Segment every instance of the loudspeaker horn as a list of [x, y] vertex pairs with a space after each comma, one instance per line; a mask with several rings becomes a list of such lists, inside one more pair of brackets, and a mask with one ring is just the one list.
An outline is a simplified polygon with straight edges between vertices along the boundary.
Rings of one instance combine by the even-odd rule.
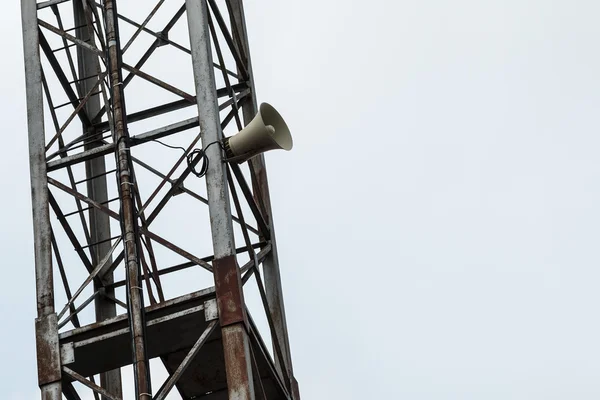
[[246, 161], [254, 156], [267, 151], [275, 149], [291, 150], [293, 146], [293, 141], [289, 129], [284, 120], [274, 107], [266, 103], [262, 103], [257, 114], [254, 118], [246, 127], [236, 134], [223, 140], [224, 147], [228, 161], [233, 161], [240, 163]]

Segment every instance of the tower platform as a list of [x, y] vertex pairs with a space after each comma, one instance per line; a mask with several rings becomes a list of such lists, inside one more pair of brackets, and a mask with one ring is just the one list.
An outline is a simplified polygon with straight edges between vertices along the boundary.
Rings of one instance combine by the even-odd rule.
[[[217, 311], [214, 288], [208, 288], [153, 305], [145, 308], [147, 350], [149, 358], [160, 357], [170, 375], [176, 370], [189, 351], [209, 325], [211, 321], [217, 318]], [[83, 376], [90, 376], [129, 365], [132, 359], [131, 340], [127, 315], [123, 314], [107, 320], [64, 332], [59, 335], [62, 364]], [[214, 329], [175, 386], [183, 399], [227, 400], [227, 386], [224, 355], [220, 329]], [[272, 359], [260, 337], [256, 335], [257, 328], [249, 317], [252, 351], [257, 362], [253, 368], [261, 380], [254, 385], [262, 385], [268, 399], [290, 399], [287, 391], [279, 379]], [[257, 392], [261, 391], [260, 387], [256, 387]]]

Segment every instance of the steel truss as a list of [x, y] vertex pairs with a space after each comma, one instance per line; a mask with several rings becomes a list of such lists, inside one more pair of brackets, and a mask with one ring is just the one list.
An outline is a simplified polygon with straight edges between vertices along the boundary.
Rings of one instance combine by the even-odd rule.
[[[37, 309], [36, 330], [39, 384], [43, 399], [77, 400], [93, 394], [95, 399], [123, 399], [122, 367], [131, 366], [135, 396], [139, 399], [165, 399], [174, 387], [183, 399], [300, 399], [291, 360], [264, 157], [258, 156], [241, 166], [225, 161], [218, 143], [228, 131], [236, 133], [255, 116], [257, 108], [242, 0], [159, 0], [155, 3], [79, 0], [21, 0], [26, 78], [35, 253]], [[252, 320], [243, 292], [251, 286], [262, 304], [262, 320]], [[160, 360], [168, 376], [160, 380], [150, 370], [152, 359]], [[208, 163], [204, 178], [195, 176], [202, 161], [196, 149], [204, 149]]]

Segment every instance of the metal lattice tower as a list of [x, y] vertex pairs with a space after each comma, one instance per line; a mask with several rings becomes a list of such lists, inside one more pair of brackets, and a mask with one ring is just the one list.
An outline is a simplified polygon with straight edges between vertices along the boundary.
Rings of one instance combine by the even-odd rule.
[[[260, 155], [241, 165], [226, 161], [219, 145], [207, 146], [241, 130], [256, 114], [257, 108], [242, 0], [159, 0], [151, 2], [106, 0], [22, 0], [22, 10], [34, 231], [37, 309], [36, 330], [39, 384], [43, 399], [120, 399], [133, 386], [136, 399], [184, 399], [300, 399], [291, 360], [264, 157]], [[202, 162], [195, 149], [205, 149], [209, 161], [205, 177], [194, 176]], [[245, 299], [256, 298], [255, 310]]]

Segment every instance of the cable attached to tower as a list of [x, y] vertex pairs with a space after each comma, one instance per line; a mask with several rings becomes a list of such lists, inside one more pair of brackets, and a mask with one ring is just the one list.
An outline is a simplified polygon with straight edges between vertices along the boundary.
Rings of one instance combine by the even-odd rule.
[[[224, 149], [222, 143], [219, 141], [215, 141], [208, 144], [205, 148], [201, 149], [198, 148], [194, 149], [187, 154], [187, 150], [183, 147], [170, 145], [160, 141], [156, 139], [151, 140], [169, 148], [182, 150], [186, 156], [187, 165], [190, 170], [192, 174], [199, 178], [203, 177], [206, 173], [208, 169], [209, 164], [209, 160], [206, 154], [207, 149], [214, 144], [219, 144], [222, 150]], [[196, 169], [196, 165], [202, 160], [202, 163], [199, 170]]]

